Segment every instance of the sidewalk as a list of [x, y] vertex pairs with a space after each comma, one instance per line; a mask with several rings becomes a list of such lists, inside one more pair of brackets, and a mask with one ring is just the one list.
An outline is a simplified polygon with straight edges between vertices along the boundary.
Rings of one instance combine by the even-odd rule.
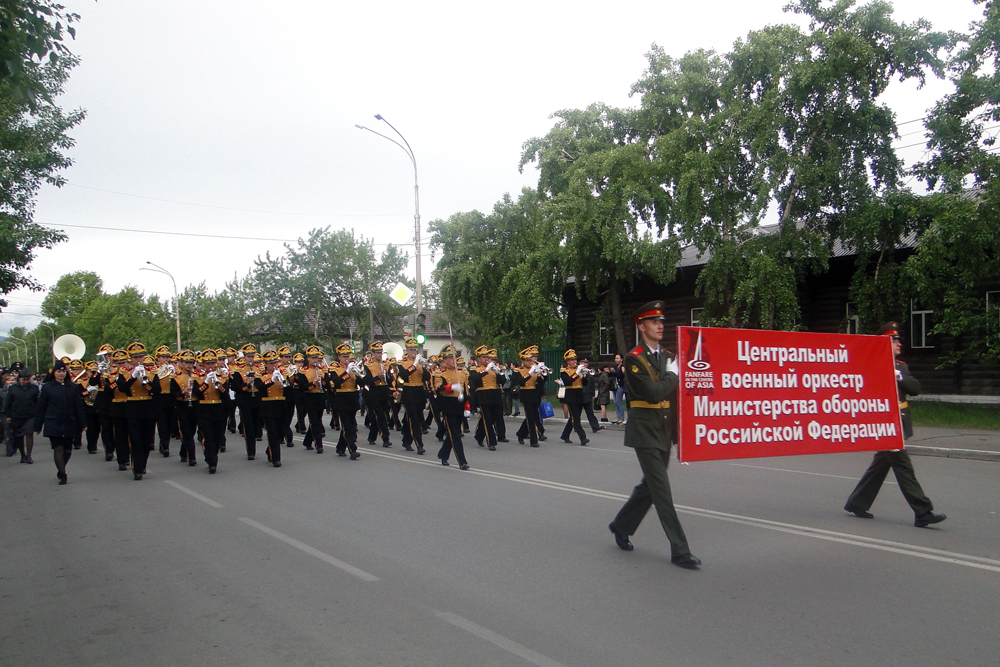
[[[958, 429], [923, 427], [915, 427], [913, 436], [906, 443], [906, 450], [913, 455], [931, 456], [1000, 462], [1000, 431], [968, 429]], [[560, 417], [545, 418], [544, 423], [557, 425], [560, 431], [567, 421]], [[610, 431], [624, 431], [625, 426], [610, 423], [601, 423], [602, 427]], [[515, 422], [519, 425], [522, 417], [505, 417], [508, 424]]]

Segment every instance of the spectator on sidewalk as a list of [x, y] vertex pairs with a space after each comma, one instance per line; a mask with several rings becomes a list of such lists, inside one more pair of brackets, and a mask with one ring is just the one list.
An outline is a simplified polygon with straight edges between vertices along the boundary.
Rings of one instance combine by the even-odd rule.
[[9, 386], [3, 402], [3, 411], [6, 425], [9, 430], [13, 449], [9, 455], [13, 455], [13, 451], [19, 451], [21, 455], [21, 463], [32, 463], [33, 442], [32, 423], [35, 416], [37, 402], [39, 394], [39, 388], [32, 381], [32, 373], [27, 369], [21, 369], [17, 383]]

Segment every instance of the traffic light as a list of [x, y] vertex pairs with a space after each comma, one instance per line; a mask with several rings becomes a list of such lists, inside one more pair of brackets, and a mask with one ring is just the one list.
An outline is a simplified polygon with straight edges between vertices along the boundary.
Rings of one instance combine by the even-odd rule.
[[415, 324], [415, 336], [419, 345], [423, 345], [426, 340], [426, 317], [424, 313], [420, 313], [416, 315]]

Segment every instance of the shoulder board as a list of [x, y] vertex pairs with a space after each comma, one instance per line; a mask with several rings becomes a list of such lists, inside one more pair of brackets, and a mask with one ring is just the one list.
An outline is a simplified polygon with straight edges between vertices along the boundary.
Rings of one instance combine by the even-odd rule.
[[641, 355], [643, 351], [643, 347], [640, 345], [633, 349], [630, 354], [634, 356], [639, 356]]

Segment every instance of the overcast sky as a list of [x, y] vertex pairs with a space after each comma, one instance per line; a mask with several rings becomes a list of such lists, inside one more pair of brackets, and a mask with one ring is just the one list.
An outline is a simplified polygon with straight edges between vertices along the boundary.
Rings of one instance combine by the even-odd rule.
[[[487, 212], [502, 195], [536, 183], [537, 174], [530, 165], [522, 175], [517, 169], [522, 143], [549, 130], [553, 111], [601, 102], [619, 106], [636, 105], [627, 92], [644, 70], [644, 55], [655, 41], [676, 57], [697, 47], [725, 51], [749, 30], [798, 18], [781, 12], [786, 0], [618, 1], [463, 3], [353, 3], [305, 0], [295, 3], [206, 0], [159, 3], [118, 0], [62, 0], [82, 17], [72, 49], [81, 59], [60, 102], [65, 109], [86, 108], [88, 118], [71, 133], [76, 143], [63, 189], [45, 187], [38, 198], [36, 222], [63, 227], [70, 240], [38, 254], [30, 273], [47, 286], [69, 271], [95, 270], [110, 293], [130, 284], [167, 298], [174, 291], [167, 276], [139, 270], [148, 259], [173, 272], [179, 287], [204, 281], [213, 292], [236, 274], [244, 275], [257, 255], [283, 253], [282, 241], [228, 240], [77, 228], [68, 225], [294, 240], [321, 226], [352, 229], [380, 244], [413, 242], [413, 173], [410, 161], [396, 145], [355, 127], [358, 123], [391, 134], [373, 115], [378, 112], [403, 133], [417, 155], [424, 237], [428, 221], [475, 208]], [[982, 12], [969, 0], [896, 2], [898, 20], [930, 19], [936, 29], [964, 31]], [[895, 87], [890, 98], [901, 122], [919, 118], [949, 86], [936, 80], [919, 92], [911, 85]], [[10, 294], [11, 307], [0, 315], [0, 333], [19, 325], [34, 327], [44, 294], [21, 291]], [[424, 245], [423, 279], [430, 281], [431, 259]], [[921, 142], [920, 133], [899, 139], [899, 147]], [[919, 159], [922, 147], [902, 150], [907, 160]], [[901, 134], [921, 130], [917, 123], [900, 127]]]

